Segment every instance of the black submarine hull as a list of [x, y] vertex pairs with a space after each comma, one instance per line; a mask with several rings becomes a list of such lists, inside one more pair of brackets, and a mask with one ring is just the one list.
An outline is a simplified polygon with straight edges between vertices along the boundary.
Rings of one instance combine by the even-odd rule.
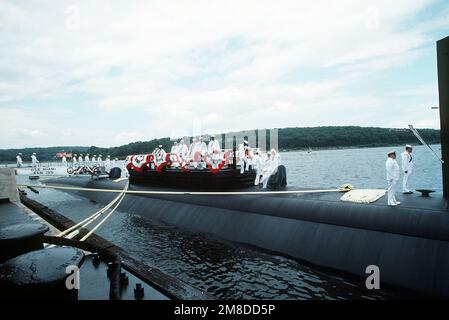
[[[199, 195], [145, 195], [128, 194], [124, 199], [119, 210], [162, 222], [187, 230], [257, 247], [320, 266], [361, 276], [361, 282], [368, 276], [366, 272], [368, 265], [379, 266], [381, 283], [389, 284], [413, 290], [428, 295], [449, 298], [449, 203], [441, 197], [422, 198], [417, 195], [403, 196], [402, 205], [394, 208], [385, 205], [386, 199], [381, 199], [373, 204], [357, 204], [340, 202], [340, 193], [315, 193], [288, 195], [227, 195], [223, 196]], [[115, 183], [108, 180], [93, 181], [81, 178], [62, 178], [47, 182], [84, 187], [122, 189], [125, 182]], [[112, 193], [76, 191], [80, 195], [103, 204], [110, 202], [116, 196]], [[144, 190], [150, 188], [131, 185], [130, 190]]]

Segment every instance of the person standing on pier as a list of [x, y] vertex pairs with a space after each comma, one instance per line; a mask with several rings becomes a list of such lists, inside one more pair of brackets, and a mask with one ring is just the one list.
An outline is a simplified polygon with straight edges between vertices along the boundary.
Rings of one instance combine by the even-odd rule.
[[403, 193], [406, 194], [410, 194], [414, 193], [408, 188], [408, 180], [412, 172], [413, 168], [412, 146], [410, 145], [406, 145], [405, 147], [405, 151], [401, 154], [402, 160], [402, 169], [404, 174], [403, 179]]
[[39, 161], [38, 160], [36, 154], [37, 153], [32, 153], [31, 160], [33, 168], [34, 167], [38, 166]]
[[23, 163], [22, 157], [22, 153], [18, 153], [18, 155], [16, 157], [17, 162], [17, 166], [18, 168], [22, 167]]
[[388, 185], [388, 206], [396, 206], [401, 203], [397, 201], [395, 196], [398, 182], [400, 177], [400, 171], [399, 166], [396, 160], [396, 151], [391, 151], [387, 153], [388, 157], [386, 163], [386, 173]]

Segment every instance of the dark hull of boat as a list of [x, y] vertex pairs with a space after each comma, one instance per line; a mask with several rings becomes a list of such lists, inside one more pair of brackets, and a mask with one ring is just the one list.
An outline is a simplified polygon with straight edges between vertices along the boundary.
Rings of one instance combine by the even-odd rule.
[[226, 168], [215, 174], [208, 169], [200, 170], [201, 169], [187, 171], [183, 171], [178, 169], [166, 169], [160, 172], [153, 170], [148, 170], [141, 173], [131, 170], [129, 180], [131, 184], [158, 186], [189, 189], [208, 190], [225, 190], [251, 186], [254, 186], [254, 182], [256, 177], [256, 172], [253, 170], [248, 171], [243, 174], [240, 174], [240, 169]]
[[[424, 199], [417, 194], [397, 196], [402, 203], [399, 207], [387, 207], [385, 197], [370, 205], [340, 202], [341, 193], [317, 193], [281, 195], [265, 194], [259, 195], [200, 195], [130, 194], [126, 196], [120, 206], [121, 211], [139, 215], [150, 220], [155, 220], [193, 232], [212, 235], [213, 237], [257, 247], [308, 262], [320, 266], [358, 275], [363, 284], [367, 276], [366, 268], [371, 265], [379, 266], [381, 282], [414, 290], [426, 294], [445, 298], [449, 296], [449, 203], [439, 195]], [[47, 182], [94, 188], [123, 189], [125, 182], [114, 183], [107, 180], [94, 180], [78, 178], [51, 179]], [[78, 194], [101, 204], [107, 204], [115, 197], [114, 193], [79, 191]], [[130, 190], [167, 190], [184, 191], [179, 189], [131, 185]], [[254, 191], [254, 188], [243, 188], [239, 191]]]

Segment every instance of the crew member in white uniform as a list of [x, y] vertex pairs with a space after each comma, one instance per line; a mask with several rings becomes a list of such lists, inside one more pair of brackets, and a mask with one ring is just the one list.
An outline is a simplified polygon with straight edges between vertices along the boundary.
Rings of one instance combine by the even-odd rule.
[[83, 154], [80, 154], [78, 158], [78, 164], [79, 166], [83, 165]]
[[211, 163], [213, 168], [215, 169], [217, 168], [220, 161], [220, 157], [221, 149], [219, 144], [217, 140], [215, 140], [215, 136], [213, 135], [212, 134], [208, 146], [208, 152], [209, 160]]
[[100, 154], [97, 159], [98, 166], [102, 166], [103, 165], [102, 156], [101, 154]]
[[200, 165], [202, 170], [203, 169], [206, 167], [206, 163], [204, 160], [207, 154], [207, 146], [205, 142], [204, 143], [202, 135], [199, 139], [198, 146], [198, 151], [200, 152], [201, 156], [201, 160]]
[[197, 139], [195, 138], [193, 138], [192, 142], [189, 147], [189, 158], [192, 164], [195, 169], [197, 168], [198, 164], [195, 160], [195, 154], [197, 150]]
[[31, 158], [32, 166], [34, 167], [38, 166], [39, 161], [38, 160], [36, 156], [36, 153], [32, 153]]
[[241, 157], [241, 159], [240, 163], [241, 163], [240, 172], [242, 175], [245, 171], [249, 171], [249, 167], [251, 163], [252, 156], [252, 152], [250, 147], [249, 146], [248, 141], [244, 140], [243, 145], [239, 145], [239, 157]]
[[179, 148], [178, 143], [179, 142], [175, 141], [170, 151], [170, 159], [174, 168], [177, 168], [179, 165], [178, 156], [179, 158]]
[[270, 176], [271, 176], [274, 166], [273, 158], [270, 152], [267, 152], [265, 162], [264, 160], [264, 165], [262, 169], [260, 181], [263, 185], [263, 188], [267, 188], [268, 181]]
[[90, 165], [90, 161], [89, 154], [87, 153], [84, 159], [86, 165]]
[[96, 156], [97, 155], [93, 155], [92, 159], [91, 157], [92, 165], [94, 165], [95, 166], [97, 161]]
[[256, 172], [256, 176], [255, 180], [254, 185], [259, 185], [261, 176], [262, 174], [262, 170], [264, 166], [264, 159], [261, 154], [261, 152], [258, 148], [254, 153], [253, 160], [252, 159], [253, 166]]
[[72, 157], [72, 161], [73, 167], [76, 167], [77, 163], [77, 154], [73, 154]]
[[22, 157], [22, 153], [18, 153], [16, 157], [17, 162], [17, 166], [18, 168], [22, 167], [23, 163]]
[[62, 155], [62, 164], [63, 166], [67, 166], [67, 161], [65, 153]]
[[396, 151], [391, 151], [387, 153], [388, 157], [386, 163], [386, 174], [388, 185], [388, 206], [396, 206], [401, 203], [397, 201], [395, 196], [398, 182], [400, 177], [400, 169], [398, 164], [396, 160]]
[[413, 160], [412, 153], [413, 149], [411, 145], [406, 145], [405, 147], [405, 151], [401, 154], [402, 160], [402, 170], [404, 175], [403, 178], [403, 193], [406, 194], [412, 194], [413, 192], [409, 189], [408, 184], [408, 180], [413, 170]]
[[189, 149], [185, 143], [183, 139], [180, 140], [179, 149], [179, 155], [181, 159], [183, 167], [188, 161], [189, 153]]
[[109, 171], [111, 168], [111, 160], [109, 155], [108, 155], [105, 161], [105, 171], [108, 172], [109, 172]]

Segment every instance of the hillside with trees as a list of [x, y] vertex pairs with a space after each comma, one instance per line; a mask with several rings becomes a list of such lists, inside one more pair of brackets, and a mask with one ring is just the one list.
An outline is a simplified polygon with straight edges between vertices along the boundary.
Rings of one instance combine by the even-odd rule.
[[[345, 126], [328, 126], [322, 127], [281, 128], [278, 133], [279, 141], [279, 147], [281, 151], [312, 149], [339, 148], [362, 147], [373, 147], [395, 145], [401, 145], [409, 143], [414, 144], [418, 144], [418, 140], [409, 130], [371, 127]], [[161, 144], [165, 150], [169, 151], [172, 144], [169, 137], [156, 139], [148, 141], [139, 141], [116, 147], [106, 148], [102, 148], [94, 146], [88, 147], [66, 147], [32, 148], [0, 150], [0, 161], [15, 161], [15, 156], [21, 151], [26, 162], [34, 151], [38, 154], [39, 159], [46, 161], [54, 160], [57, 152], [64, 151], [72, 151], [75, 153], [89, 153], [90, 155], [99, 154], [122, 158], [130, 154], [150, 153], [155, 147]], [[427, 143], [432, 144], [436, 144], [440, 143], [440, 131], [433, 129], [420, 129], [419, 132]]]

